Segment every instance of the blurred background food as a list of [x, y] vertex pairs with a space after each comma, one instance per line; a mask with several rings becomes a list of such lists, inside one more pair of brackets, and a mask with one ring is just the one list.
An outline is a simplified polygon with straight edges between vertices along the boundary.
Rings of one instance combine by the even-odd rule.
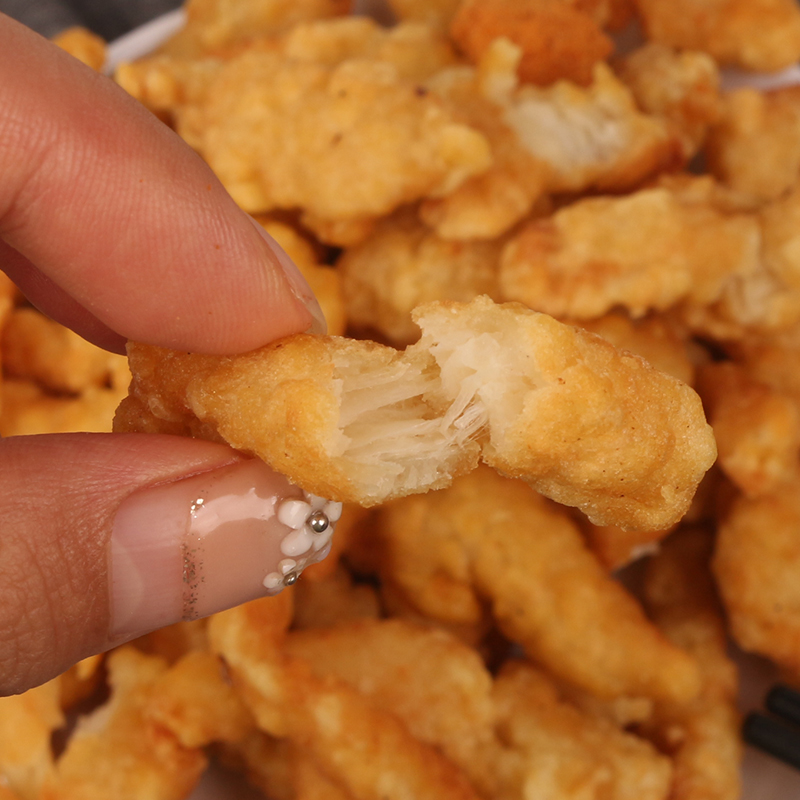
[[[0, 799], [187, 798], [211, 760], [227, 766], [272, 800], [443, 798], [498, 800], [733, 800], [741, 796], [740, 665], [747, 664], [796, 686], [800, 679], [800, 89], [722, 88], [725, 68], [774, 72], [800, 60], [800, 6], [787, 0], [391, 0], [378, 17], [354, 16], [346, 0], [187, 0], [184, 27], [153, 54], [116, 68], [114, 79], [208, 160], [233, 197], [293, 256], [321, 300], [331, 331], [403, 348], [419, 336], [410, 311], [427, 300], [513, 300], [595, 333], [694, 387], [703, 401], [720, 453], [682, 523], [657, 533], [598, 526], [519, 483], [483, 469], [457, 480], [452, 487], [367, 510], [347, 507], [330, 557], [277, 597], [150, 634], [18, 697], [0, 699]], [[103, 352], [41, 315], [0, 274], [0, 435], [107, 429], [129, 379], [125, 358]], [[105, 46], [86, 31], [72, 30], [57, 43], [98, 70]], [[797, 777], [779, 795], [800, 793]]]

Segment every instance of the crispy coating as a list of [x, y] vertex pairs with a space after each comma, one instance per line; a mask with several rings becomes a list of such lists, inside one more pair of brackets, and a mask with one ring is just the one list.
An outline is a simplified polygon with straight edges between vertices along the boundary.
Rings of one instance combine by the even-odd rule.
[[445, 73], [430, 84], [436, 92], [444, 95], [468, 116], [469, 123], [483, 132], [491, 143], [494, 161], [489, 171], [465, 182], [463, 186], [443, 198], [424, 201], [421, 211], [424, 220], [446, 238], [489, 238], [501, 234], [525, 216], [547, 193], [629, 190], [660, 171], [674, 167], [682, 161], [680, 141], [663, 120], [644, 114], [637, 107], [631, 92], [604, 63], [595, 66], [592, 84], [585, 88], [564, 80], [545, 88], [517, 84], [514, 71], [520, 49], [503, 39], [495, 40], [475, 72]]
[[323, 220], [350, 222], [378, 217], [409, 201], [453, 190], [469, 176], [483, 171], [492, 163], [488, 144], [481, 134], [460, 122], [442, 101], [401, 75], [391, 63], [366, 59], [350, 59], [330, 68], [318, 63], [287, 59], [267, 51], [249, 51], [226, 63], [210, 87], [205, 102], [178, 110], [178, 129], [199, 150], [240, 205], [249, 212], [299, 208]]
[[106, 60], [106, 42], [100, 37], [83, 27], [72, 27], [63, 31], [53, 38], [53, 43], [97, 72], [102, 71]]
[[[603, 698], [652, 697], [678, 702], [691, 699], [698, 690], [698, 671], [692, 659], [665, 640], [645, 617], [636, 600], [612, 578], [587, 549], [578, 529], [566, 512], [533, 492], [524, 483], [507, 480], [483, 468], [459, 479], [447, 490], [401, 499], [381, 510], [377, 532], [385, 552], [380, 571], [405, 590], [408, 601], [417, 603], [417, 582], [412, 565], [416, 553], [425, 550], [426, 572], [452, 575], [456, 583], [466, 573], [471, 590], [490, 604], [498, 625], [508, 638], [522, 645], [529, 656], [559, 678]], [[433, 604], [424, 610], [435, 611]]]
[[644, 45], [619, 61], [616, 66], [619, 76], [631, 90], [640, 108], [646, 112], [664, 119], [674, 128], [681, 142], [683, 155], [687, 162], [697, 153], [705, 138], [709, 127], [719, 119], [722, 109], [719, 87], [720, 81], [719, 70], [713, 59], [706, 52], [678, 51], [664, 45], [652, 42]]
[[667, 527], [685, 513], [698, 482], [715, 458], [715, 445], [697, 396], [688, 386], [654, 369], [635, 355], [620, 353], [602, 339], [515, 304], [499, 306], [482, 296], [468, 304], [432, 303], [417, 310], [415, 317], [423, 332], [420, 341], [402, 353], [370, 342], [298, 334], [241, 357], [198, 356], [134, 344], [128, 353], [134, 377], [129, 402], [123, 403], [117, 418], [117, 430], [151, 429], [141, 410], [166, 422], [168, 432], [183, 430], [253, 453], [315, 494], [370, 506], [394, 497], [441, 487], [477, 465], [479, 458], [512, 477], [523, 477], [547, 496], [582, 509], [596, 523], [655, 529]]
[[186, 25], [169, 41], [161, 48], [165, 53], [196, 57], [206, 53], [218, 51], [247, 42], [256, 38], [283, 32], [302, 22], [347, 14], [352, 6], [351, 0], [187, 0], [185, 7], [187, 18]]
[[671, 528], [659, 531], [624, 530], [616, 526], [597, 526], [585, 521], [581, 527], [588, 546], [601, 563], [610, 571], [619, 569], [643, 557], [658, 551], [659, 544], [669, 533]]
[[742, 88], [726, 93], [723, 98], [720, 119], [711, 129], [704, 151], [708, 170], [725, 184], [759, 202], [777, 199], [791, 189], [800, 174], [800, 88], [794, 87], [765, 92], [751, 88]]
[[141, 654], [131, 647], [124, 647], [111, 654], [108, 659], [112, 696], [109, 702], [91, 715], [83, 719], [71, 737], [53, 775], [45, 783], [40, 796], [44, 800], [89, 800], [112, 797], [121, 798], [150, 797], [179, 800], [191, 791], [208, 763], [202, 751], [184, 747], [170, 731], [148, 717], [147, 711], [153, 687], [168, 669], [161, 659]]
[[211, 639], [215, 648], [224, 658], [262, 729], [300, 746], [329, 780], [348, 788], [356, 798], [391, 800], [412, 797], [446, 800], [477, 800], [477, 795], [461, 772], [436, 749], [416, 739], [402, 720], [378, 707], [348, 684], [332, 676], [316, 676], [306, 662], [283, 650], [281, 645], [288, 618], [280, 609], [281, 595], [266, 602], [257, 601], [216, 616], [210, 622]]
[[660, 707], [656, 716], [653, 734], [673, 757], [674, 777], [671, 797], [675, 800], [739, 800], [741, 789], [740, 771], [743, 750], [739, 734], [740, 721], [736, 706], [738, 686], [736, 668], [729, 656], [726, 627], [709, 568], [714, 539], [707, 530], [687, 527], [669, 538], [655, 557], [648, 563], [644, 581], [644, 598], [648, 612], [671, 641], [692, 653], [700, 665], [703, 682], [701, 694], [695, 701], [684, 707]]
[[540, 85], [548, 85], [562, 79], [585, 85], [591, 83], [593, 66], [607, 57], [613, 50], [612, 42], [603, 32], [591, 16], [570, 4], [553, 0], [463, 0], [451, 24], [450, 32], [458, 47], [474, 62], [479, 61], [494, 40], [501, 37], [507, 38], [523, 49], [517, 72], [522, 81]]
[[288, 651], [306, 661], [321, 675], [333, 675], [350, 683], [379, 706], [399, 716], [419, 739], [436, 745], [462, 768], [486, 797], [520, 798], [532, 790], [557, 787], [559, 798], [665, 798], [669, 786], [670, 763], [645, 743], [608, 723], [585, 716], [559, 699], [546, 676], [521, 664], [504, 668], [496, 682], [473, 650], [441, 631], [399, 620], [375, 621], [289, 635]]
[[51, 739], [53, 732], [64, 724], [65, 720], [60, 703], [60, 678], [56, 679], [20, 695], [0, 698], [0, 786], [7, 786], [24, 800], [38, 798], [43, 784], [52, 774], [54, 766]]
[[734, 502], [727, 516], [720, 522], [713, 564], [714, 572], [734, 639], [744, 650], [761, 654], [789, 670], [796, 672], [800, 669], [800, 582], [796, 579], [800, 562], [800, 543], [797, 532], [800, 521], [800, 480], [796, 479], [775, 494], [756, 498], [739, 497]]
[[721, 64], [737, 66], [747, 69], [770, 72], [790, 66], [800, 58], [800, 10], [794, 0], [635, 0], [648, 39], [680, 49], [706, 51]]
[[619, 304], [638, 317], [650, 310], [664, 310], [687, 298], [699, 304], [708, 304], [719, 298], [731, 277], [754, 275], [759, 263], [760, 232], [758, 222], [746, 214], [724, 213], [709, 202], [688, 202], [666, 187], [653, 187], [621, 197], [599, 197], [580, 200], [557, 211], [552, 217], [530, 223], [510, 241], [503, 253], [500, 269], [501, 289], [506, 300], [517, 300], [554, 316], [589, 319], [601, 316]]
[[105, 387], [111, 384], [118, 387], [127, 383], [125, 361], [124, 357], [107, 351], [87, 341], [69, 329], [49, 319], [35, 309], [22, 307], [13, 311], [3, 327], [0, 343], [3, 353], [3, 367], [10, 376], [29, 379], [54, 392], [78, 394], [91, 387]]
[[621, 730], [608, 720], [587, 715], [565, 701], [545, 674], [526, 663], [518, 661], [505, 664], [493, 686], [499, 735], [513, 748], [514, 759], [507, 769], [521, 785], [523, 797], [553, 796], [561, 798], [612, 798], [616, 800], [658, 800], [670, 797], [671, 764], [666, 757], [657, 753], [647, 742]]
[[732, 362], [710, 363], [701, 369], [698, 389], [703, 399], [719, 450], [719, 464], [730, 480], [749, 497], [770, 494], [778, 490], [796, 475], [800, 453], [800, 410], [794, 400], [749, 376], [743, 368]]
[[352, 327], [376, 331], [395, 346], [404, 346], [419, 338], [419, 329], [410, 315], [416, 306], [432, 301], [449, 300], [465, 302], [482, 293], [498, 300], [497, 272], [502, 241], [481, 242], [446, 241], [420, 223], [411, 211], [394, 215], [379, 223], [373, 234], [360, 244], [346, 251], [336, 264], [341, 276], [348, 321]]

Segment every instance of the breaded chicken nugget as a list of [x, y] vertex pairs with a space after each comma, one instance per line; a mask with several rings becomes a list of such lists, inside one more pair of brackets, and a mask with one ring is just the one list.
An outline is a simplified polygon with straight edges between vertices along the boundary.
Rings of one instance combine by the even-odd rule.
[[684, 158], [687, 162], [699, 151], [710, 125], [718, 120], [722, 111], [719, 87], [719, 68], [707, 53], [677, 50], [651, 41], [619, 61], [616, 66], [619, 76], [632, 91], [637, 103], [642, 110], [666, 120], [676, 131], [681, 141]]
[[739, 497], [719, 525], [713, 564], [713, 569], [734, 639], [744, 650], [761, 654], [795, 673], [800, 669], [800, 582], [797, 577], [800, 566], [800, 479], [796, 479], [774, 494], [756, 498]]
[[484, 171], [492, 163], [488, 143], [480, 133], [459, 122], [453, 112], [439, 99], [411, 81], [403, 79], [391, 63], [362, 59], [348, 60], [331, 69], [317, 63], [289, 60], [273, 53], [252, 50], [226, 63], [209, 89], [204, 103], [179, 109], [177, 124], [179, 133], [189, 126], [188, 140], [199, 150], [240, 205], [249, 212], [298, 208], [320, 219], [345, 222], [372, 219], [414, 200], [451, 191], [471, 175]]
[[83, 27], [72, 27], [63, 31], [53, 38], [53, 43], [97, 72], [102, 71], [106, 60], [106, 42], [100, 37]]
[[520, 51], [507, 40], [495, 40], [476, 71], [445, 72], [429, 84], [465, 113], [471, 125], [482, 131], [491, 143], [494, 161], [490, 170], [465, 182], [461, 187], [443, 198], [424, 201], [421, 210], [422, 218], [445, 238], [490, 238], [501, 234], [526, 215], [544, 194], [593, 190], [628, 191], [660, 171], [676, 167], [682, 160], [680, 141], [664, 121], [640, 112], [629, 89], [603, 63], [595, 66], [592, 84], [585, 88], [564, 80], [545, 88], [517, 84], [514, 69]]
[[187, 18], [186, 24], [172, 39], [162, 46], [163, 51], [170, 54], [186, 55], [195, 58], [205, 53], [217, 51], [255, 38], [282, 32], [301, 22], [346, 14], [351, 10], [352, 0], [187, 0], [185, 7]]
[[760, 202], [777, 199], [791, 189], [800, 175], [800, 86], [765, 92], [747, 87], [726, 93], [723, 97], [721, 118], [711, 129], [704, 150], [708, 170], [728, 186]]
[[593, 66], [607, 57], [613, 51], [613, 44], [590, 15], [568, 3], [557, 0], [463, 0], [450, 26], [451, 37], [472, 62], [478, 62], [494, 39], [502, 37], [508, 38], [523, 50], [517, 70], [521, 80], [539, 85], [547, 85], [562, 79], [585, 85], [591, 83]]
[[336, 265], [340, 275], [349, 324], [357, 328], [377, 331], [395, 346], [404, 346], [419, 338], [419, 329], [410, 314], [417, 305], [436, 300], [468, 301], [481, 293], [499, 300], [497, 276], [502, 240], [485, 241], [446, 241], [419, 222], [413, 211], [405, 211], [383, 220], [366, 240], [345, 252]]
[[169, 730], [148, 717], [148, 708], [154, 684], [165, 674], [167, 667], [162, 659], [145, 655], [128, 646], [115, 651], [108, 658], [112, 696], [109, 702], [81, 721], [72, 735], [52, 777], [46, 781], [40, 796], [43, 800], [90, 800], [112, 797], [140, 796], [157, 797], [184, 797], [191, 791], [208, 763], [202, 750], [183, 746]]
[[[426, 555], [423, 574], [443, 573], [459, 580], [460, 560], [472, 591], [490, 605], [495, 620], [507, 638], [522, 645], [528, 655], [555, 676], [602, 698], [649, 697], [679, 702], [693, 698], [698, 689], [698, 672], [692, 659], [667, 641], [646, 618], [637, 601], [611, 577], [588, 550], [579, 531], [567, 512], [538, 495], [522, 482], [507, 480], [483, 467], [441, 491], [399, 500], [380, 509], [376, 531], [384, 555], [380, 568], [381, 575], [403, 589], [412, 604], [417, 602], [417, 584], [412, 563], [422, 549]], [[436, 612], [433, 604], [423, 610]]]
[[309, 664], [285, 651], [282, 643], [289, 620], [281, 611], [278, 598], [268, 598], [270, 603], [254, 602], [211, 618], [209, 629], [214, 648], [224, 659], [262, 729], [300, 746], [329, 780], [351, 790], [355, 797], [371, 800], [398, 800], [411, 797], [434, 800], [477, 800], [478, 796], [460, 770], [437, 750], [414, 737], [406, 724], [396, 716], [379, 708], [347, 683], [332, 676], [315, 676]]
[[449, 484], [453, 477], [475, 468], [480, 458], [503, 473], [524, 478], [549, 497], [580, 508], [597, 523], [656, 529], [675, 523], [687, 509], [699, 480], [715, 458], [716, 450], [697, 395], [690, 388], [632, 355], [617, 352], [607, 341], [515, 304], [499, 306], [482, 296], [467, 304], [432, 303], [417, 309], [414, 318], [423, 331], [420, 341], [402, 353], [375, 343], [298, 334], [239, 357], [190, 355], [137, 344], [128, 351], [134, 378], [129, 399], [119, 408], [117, 430], [158, 430], [158, 420], [166, 422], [165, 432], [183, 431], [229, 442], [233, 447], [254, 453], [298, 484], [318, 495], [367, 505]]
[[696, 701], [681, 707], [659, 706], [651, 730], [659, 743], [673, 758], [674, 774], [671, 798], [681, 800], [735, 800], [740, 798], [742, 746], [739, 733], [740, 721], [736, 706], [738, 686], [736, 667], [728, 655], [727, 633], [709, 567], [714, 542], [708, 531], [696, 528], [685, 528], [667, 539], [657, 555], [648, 562], [644, 582], [644, 600], [648, 612], [672, 642], [690, 652], [699, 662], [704, 687]]
[[648, 39], [681, 49], [706, 51], [722, 65], [733, 65], [757, 71], [774, 71], [789, 66], [800, 59], [800, 10], [794, 0], [635, 0]]
[[798, 468], [800, 452], [800, 410], [794, 400], [751, 377], [742, 367], [731, 361], [704, 365], [699, 374], [698, 391], [703, 399], [719, 450], [719, 464], [730, 480], [748, 496], [758, 496], [775, 492], [794, 477]]
[[607, 798], [615, 800], [665, 800], [670, 796], [672, 769], [668, 758], [660, 754], [644, 740], [623, 731], [606, 719], [590, 716], [565, 701], [545, 674], [531, 665], [520, 661], [512, 661], [504, 665], [495, 682], [493, 694], [496, 708], [498, 733], [513, 755], [504, 759], [511, 764], [505, 769], [507, 783], [510, 772], [523, 788], [520, 797], [545, 797], [550, 793], [559, 798]]
[[508, 243], [501, 259], [500, 284], [505, 299], [521, 301], [534, 308], [556, 316], [583, 319], [598, 317], [620, 304], [636, 317], [650, 310], [664, 310], [687, 298], [704, 305], [718, 299], [732, 276], [750, 276], [756, 272], [759, 262], [760, 231], [757, 220], [747, 215], [722, 213], [710, 203], [684, 202], [680, 194], [658, 186], [621, 197], [587, 198], [566, 206], [547, 219], [532, 221]]

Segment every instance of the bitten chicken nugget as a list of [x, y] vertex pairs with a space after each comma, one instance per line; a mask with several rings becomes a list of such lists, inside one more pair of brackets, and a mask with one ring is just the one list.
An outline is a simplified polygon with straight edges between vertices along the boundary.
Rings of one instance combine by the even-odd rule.
[[723, 65], [733, 65], [756, 71], [774, 71], [791, 65], [800, 59], [800, 10], [794, 0], [635, 0], [648, 39], [681, 49], [706, 51]]
[[465, 182], [461, 187], [442, 198], [427, 199], [420, 208], [423, 219], [445, 238], [489, 238], [499, 235], [523, 218], [544, 194], [594, 190], [611, 191], [630, 190], [661, 170], [674, 168], [682, 161], [680, 141], [663, 120], [644, 114], [637, 107], [631, 92], [604, 63], [595, 67], [592, 84], [585, 88], [564, 80], [543, 89], [530, 85], [518, 86], [514, 70], [520, 51], [506, 39], [495, 40], [475, 72], [445, 71], [430, 82], [431, 89], [444, 96], [465, 113], [471, 125], [484, 133], [492, 144], [494, 163], [488, 171]]
[[590, 15], [568, 3], [557, 0], [463, 0], [451, 24], [451, 35], [458, 46], [474, 62], [478, 62], [492, 42], [499, 37], [506, 37], [522, 48], [522, 57], [518, 66], [518, 74], [523, 81], [539, 85], [547, 85], [562, 79], [585, 85], [591, 83], [593, 66], [607, 57], [613, 51], [613, 44]]
[[800, 566], [800, 539], [797, 532], [800, 527], [800, 479], [796, 479], [776, 493], [758, 498], [737, 497], [726, 516], [719, 524], [713, 569], [734, 639], [744, 650], [761, 654], [795, 673], [800, 669], [800, 582], [797, 577]]
[[765, 93], [752, 88], [742, 88], [724, 95], [721, 107], [721, 118], [711, 129], [704, 150], [708, 171], [731, 188], [751, 198], [755, 203], [777, 199], [791, 189], [800, 175], [800, 87], [793, 87]]
[[730, 278], [755, 274], [759, 263], [760, 230], [757, 220], [744, 214], [725, 214], [709, 203], [684, 202], [678, 194], [659, 186], [621, 197], [599, 197], [580, 200], [557, 211], [552, 217], [531, 222], [508, 243], [501, 259], [500, 284], [505, 300], [517, 300], [554, 316], [581, 319], [598, 317], [620, 304], [636, 317], [652, 309], [664, 310], [688, 298], [705, 305], [719, 299]]
[[673, 788], [670, 797], [674, 800], [736, 800], [740, 797], [742, 746], [739, 733], [740, 721], [736, 706], [738, 686], [736, 668], [729, 656], [726, 628], [710, 571], [709, 561], [713, 550], [713, 539], [709, 532], [698, 528], [686, 528], [671, 536], [647, 566], [644, 582], [644, 598], [648, 612], [672, 642], [694, 655], [700, 666], [704, 689], [695, 701], [682, 707], [657, 707], [654, 733], [660, 744], [672, 755], [674, 766]]
[[187, 140], [199, 150], [240, 205], [249, 212], [299, 208], [317, 219], [346, 222], [371, 220], [417, 198], [450, 192], [471, 175], [484, 171], [492, 163], [488, 143], [480, 133], [461, 123], [443, 102], [411, 81], [402, 78], [391, 63], [355, 58], [330, 69], [318, 63], [289, 60], [270, 52], [250, 51], [226, 63], [210, 86], [204, 103], [178, 109], [177, 130], [183, 134], [185, 121], [191, 129]]
[[210, 636], [215, 649], [224, 659], [262, 729], [301, 746], [327, 778], [351, 790], [354, 796], [366, 800], [399, 800], [410, 797], [434, 800], [477, 800], [478, 796], [460, 770], [436, 749], [416, 739], [399, 718], [378, 708], [351, 686], [330, 676], [315, 676], [307, 663], [283, 651], [282, 642], [289, 620], [288, 593], [269, 599], [269, 604], [257, 601], [213, 617], [209, 623]]
[[544, 499], [521, 482], [508, 480], [484, 468], [459, 479], [447, 490], [402, 499], [380, 510], [377, 531], [385, 554], [380, 572], [407, 590], [407, 599], [414, 604], [416, 579], [410, 573], [412, 553], [424, 550], [428, 559], [438, 559], [427, 567], [433, 573], [451, 571], [439, 554], [456, 551], [464, 562], [476, 594], [491, 605], [493, 616], [507, 637], [523, 646], [530, 657], [560, 678], [604, 698], [644, 696], [678, 702], [692, 698], [698, 690], [698, 669], [690, 657], [666, 641], [645, 616], [637, 601], [606, 573], [587, 548], [578, 529], [565, 510]]
[[640, 108], [648, 113], [664, 119], [678, 133], [682, 146], [683, 156], [687, 162], [697, 153], [704, 141], [709, 127], [718, 120], [722, 111], [719, 87], [720, 83], [719, 69], [713, 59], [705, 53], [688, 51], [681, 52], [657, 43], [647, 43], [624, 58], [616, 65], [619, 76], [631, 90]]
[[706, 364], [700, 371], [698, 390], [703, 399], [719, 450], [719, 463], [723, 471], [736, 486], [749, 496], [771, 494], [793, 479], [797, 471], [800, 453], [800, 409], [793, 399], [774, 390], [749, 376], [743, 368], [732, 362]]
[[432, 303], [417, 309], [415, 319], [422, 329], [422, 339], [402, 353], [375, 343], [298, 334], [239, 357], [201, 356], [136, 344], [130, 347], [131, 395], [118, 410], [116, 430], [155, 430], [162, 419], [170, 430], [225, 440], [235, 448], [254, 453], [309, 492], [371, 506], [390, 498], [446, 486], [456, 476], [474, 468], [480, 458], [507, 475], [524, 478], [545, 495], [582, 509], [596, 523], [656, 529], [675, 523], [687, 509], [700, 478], [713, 462], [717, 452], [697, 395], [689, 387], [593, 335], [517, 305], [497, 305], [484, 296], [467, 304]]
[[71, 737], [50, 778], [46, 780], [40, 796], [44, 800], [91, 800], [112, 797], [143, 797], [182, 798], [192, 790], [208, 762], [202, 750], [184, 747], [172, 733], [148, 717], [147, 710], [153, 686], [168, 669], [163, 660], [139, 653], [132, 647], [124, 647], [111, 654], [108, 659], [112, 696], [109, 702], [87, 717], [83, 718]]
[[412, 212], [405, 211], [388, 218], [377, 225], [375, 230], [365, 241], [346, 251], [337, 263], [342, 282], [348, 321], [352, 327], [376, 331], [397, 347], [417, 341], [420, 331], [410, 315], [415, 307], [429, 301], [450, 300], [466, 302], [483, 293], [498, 300], [497, 275], [502, 241], [446, 241], [420, 223]]

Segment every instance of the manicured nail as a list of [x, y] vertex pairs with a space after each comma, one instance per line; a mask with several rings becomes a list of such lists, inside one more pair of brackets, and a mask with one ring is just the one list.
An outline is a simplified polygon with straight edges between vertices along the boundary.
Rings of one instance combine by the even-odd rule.
[[304, 492], [257, 460], [251, 460], [174, 482], [143, 489], [129, 496], [122, 504], [115, 518], [110, 546], [111, 639], [125, 640], [179, 621], [197, 619], [264, 595], [273, 594], [296, 582], [303, 568], [324, 558], [330, 550], [330, 542], [342, 506]]
[[291, 291], [301, 302], [312, 316], [312, 323], [307, 332], [315, 334], [325, 334], [327, 330], [327, 324], [321, 308], [311, 288], [297, 266], [274, 238], [269, 235], [256, 219], [250, 216], [250, 219], [278, 261], [289, 284]]

